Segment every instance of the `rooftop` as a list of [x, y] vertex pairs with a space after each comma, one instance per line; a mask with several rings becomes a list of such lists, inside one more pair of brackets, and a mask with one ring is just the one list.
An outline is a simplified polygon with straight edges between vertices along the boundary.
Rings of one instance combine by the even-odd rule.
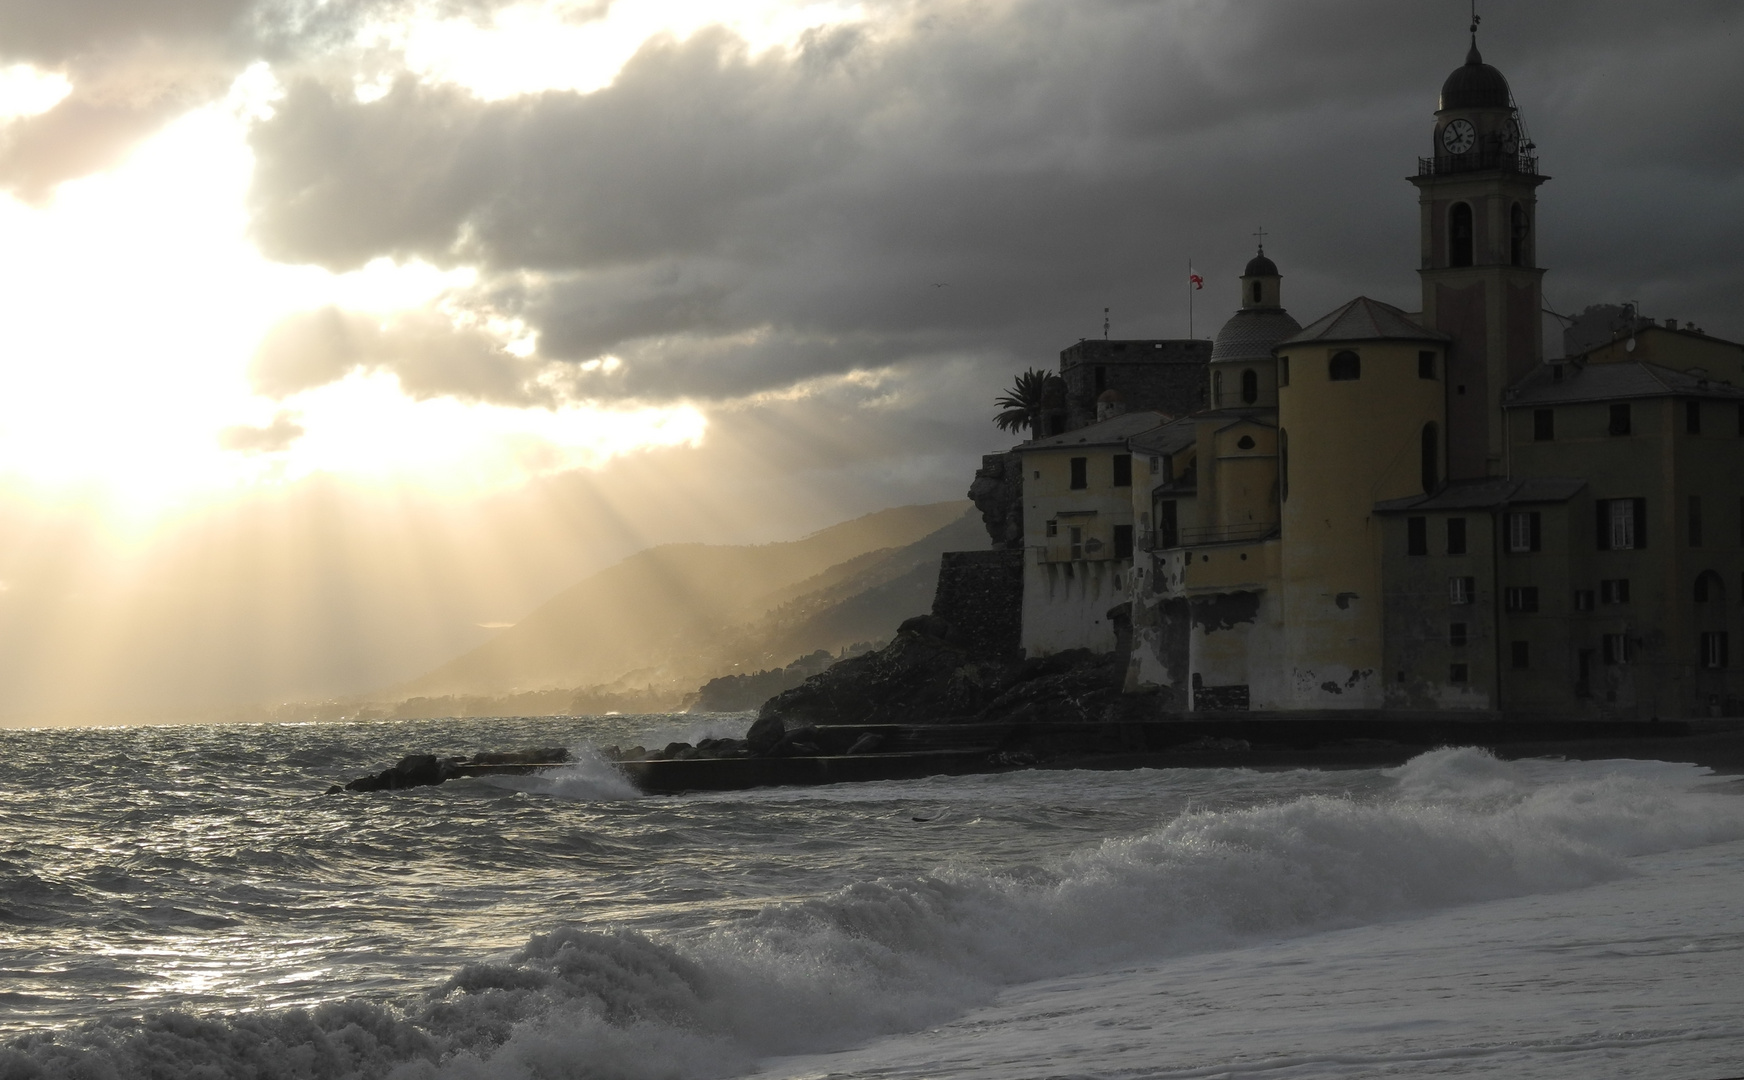
[[1744, 389], [1719, 380], [1642, 361], [1623, 361], [1593, 364], [1550, 361], [1540, 366], [1503, 393], [1502, 403], [1505, 408], [1544, 404], [1610, 401], [1654, 397], [1702, 397], [1732, 400], [1744, 399]]
[[1566, 502], [1586, 486], [1586, 481], [1576, 478], [1542, 477], [1526, 477], [1517, 479], [1494, 478], [1451, 482], [1436, 492], [1382, 501], [1374, 505], [1378, 513], [1399, 513], [1411, 511], [1463, 510], [1492, 509], [1512, 505]]
[[1444, 342], [1451, 340], [1445, 335], [1426, 328], [1411, 320], [1405, 312], [1395, 307], [1366, 297], [1358, 297], [1309, 325], [1300, 332], [1278, 343], [1278, 347], [1319, 342], [1354, 342], [1368, 340], [1405, 340]]
[[1163, 413], [1151, 411], [1139, 411], [1124, 414], [1059, 435], [1023, 443], [1017, 448], [1024, 451], [1063, 449], [1105, 445], [1124, 445], [1134, 436], [1156, 429], [1169, 421], [1170, 417]]

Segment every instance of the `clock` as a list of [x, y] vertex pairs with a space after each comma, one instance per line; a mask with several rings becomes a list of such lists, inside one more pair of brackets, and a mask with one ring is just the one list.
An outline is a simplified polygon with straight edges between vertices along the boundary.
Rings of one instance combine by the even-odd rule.
[[1520, 125], [1518, 119], [1509, 119], [1505, 125], [1502, 138], [1502, 149], [1504, 153], [1511, 154], [1517, 153], [1521, 139]]
[[1476, 134], [1472, 124], [1466, 119], [1455, 119], [1446, 125], [1442, 132], [1442, 143], [1448, 153], [1456, 155], [1463, 154], [1471, 150], [1476, 141]]

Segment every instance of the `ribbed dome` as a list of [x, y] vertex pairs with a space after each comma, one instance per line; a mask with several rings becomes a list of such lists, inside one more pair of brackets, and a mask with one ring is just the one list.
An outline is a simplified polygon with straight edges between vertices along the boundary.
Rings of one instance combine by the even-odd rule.
[[1284, 310], [1277, 308], [1244, 308], [1236, 312], [1221, 328], [1216, 337], [1211, 357], [1211, 362], [1257, 360], [1269, 358], [1273, 347], [1283, 340], [1299, 332], [1300, 324]]
[[1464, 65], [1449, 75], [1441, 90], [1440, 109], [1489, 108], [1508, 108], [1511, 104], [1511, 93], [1506, 79], [1498, 69], [1483, 62], [1474, 39]]
[[1280, 276], [1276, 265], [1262, 253], [1248, 262], [1243, 277], [1270, 276]]

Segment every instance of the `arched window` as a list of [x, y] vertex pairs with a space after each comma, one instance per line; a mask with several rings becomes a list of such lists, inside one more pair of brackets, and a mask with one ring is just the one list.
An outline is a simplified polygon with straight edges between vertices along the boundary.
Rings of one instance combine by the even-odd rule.
[[1510, 241], [1511, 265], [1518, 267], [1527, 267], [1527, 246], [1528, 230], [1527, 215], [1520, 203], [1516, 203], [1512, 205]]
[[1287, 431], [1280, 429], [1278, 435], [1279, 488], [1280, 492], [1280, 501], [1287, 501], [1289, 488], [1288, 481], [1288, 444]]
[[1357, 353], [1345, 349], [1333, 355], [1329, 362], [1329, 379], [1335, 381], [1351, 381], [1360, 379], [1360, 359]]
[[1251, 285], [1251, 289], [1252, 303], [1256, 305], [1260, 304], [1262, 299], [1262, 283], [1256, 280]]
[[1470, 205], [1462, 202], [1452, 206], [1449, 218], [1450, 265], [1454, 267], [1465, 267], [1472, 266], [1474, 262], [1473, 252], [1474, 240], [1473, 213]]
[[1693, 599], [1695, 603], [1703, 604], [1712, 603], [1719, 604], [1724, 602], [1724, 582], [1716, 572], [1709, 570], [1699, 575], [1694, 582]]
[[1241, 379], [1241, 400], [1246, 404], [1254, 404], [1258, 397], [1258, 376], [1256, 371], [1252, 369], [1247, 369], [1242, 372]]
[[1439, 441], [1438, 426], [1432, 422], [1424, 425], [1421, 434], [1420, 458], [1421, 462], [1421, 477], [1423, 490], [1426, 494], [1433, 493], [1439, 482]]
[[1220, 370], [1212, 372], [1212, 405], [1214, 408], [1221, 407], [1222, 403], [1222, 372]]

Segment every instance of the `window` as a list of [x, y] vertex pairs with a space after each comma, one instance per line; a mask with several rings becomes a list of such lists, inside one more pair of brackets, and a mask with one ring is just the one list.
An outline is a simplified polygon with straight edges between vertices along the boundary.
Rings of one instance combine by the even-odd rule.
[[1132, 483], [1132, 456], [1128, 454], [1118, 454], [1113, 456], [1113, 487], [1130, 487]]
[[1259, 305], [1262, 301], [1262, 283], [1256, 280], [1251, 283], [1251, 296], [1253, 305]]
[[1259, 396], [1258, 379], [1257, 371], [1251, 369], [1247, 369], [1242, 372], [1241, 379], [1241, 400], [1246, 404], [1254, 404]]
[[[1289, 356], [1280, 356], [1277, 361], [1278, 385], [1282, 387], [1289, 385], [1290, 360]], [[1740, 434], [1744, 436], [1744, 406], [1740, 408]]]
[[1603, 550], [1625, 550], [1646, 548], [1646, 522], [1645, 499], [1637, 498], [1596, 500], [1598, 549]]
[[1418, 352], [1418, 373], [1420, 379], [1436, 379], [1436, 352], [1429, 350], [1424, 350]]
[[1738, 434], [1744, 437], [1744, 404], [1740, 404], [1738, 411]]
[[1722, 669], [1729, 666], [1728, 647], [1728, 634], [1723, 631], [1718, 632], [1705, 632], [1701, 634], [1700, 648], [1701, 652], [1700, 661], [1702, 667], [1710, 669]]
[[1349, 350], [1338, 351], [1331, 357], [1329, 363], [1329, 379], [1333, 381], [1352, 381], [1360, 379], [1360, 359], [1357, 353]]
[[1511, 666], [1516, 669], [1525, 669], [1529, 667], [1529, 643], [1525, 641], [1512, 641], [1510, 644]]
[[1510, 261], [1513, 266], [1524, 267], [1528, 265], [1527, 252], [1527, 242], [1529, 229], [1527, 215], [1524, 209], [1518, 202], [1512, 205], [1510, 217]]
[[1469, 682], [1469, 666], [1464, 663], [1450, 664], [1449, 673], [1449, 682], [1456, 684], [1465, 684]]
[[1602, 636], [1602, 662], [1609, 667], [1625, 664], [1633, 660], [1635, 655], [1634, 640], [1623, 634], [1607, 634]]
[[1467, 624], [1463, 622], [1449, 623], [1448, 636], [1448, 644], [1453, 647], [1465, 647], [1468, 641]]
[[1055, 519], [1051, 519], [1045, 522], [1045, 535], [1048, 537], [1057, 537], [1058, 533], [1058, 521]]
[[1087, 457], [1075, 457], [1070, 460], [1070, 489], [1087, 489]]
[[1693, 602], [1700, 604], [1724, 602], [1722, 581], [1718, 574], [1710, 570], [1702, 573], [1696, 578], [1692, 592]]
[[1106, 381], [1106, 367], [1098, 365], [1094, 367], [1093, 375], [1095, 392], [1099, 394], [1107, 389]]
[[1630, 583], [1628, 578], [1622, 579], [1609, 579], [1601, 580], [1599, 593], [1601, 602], [1608, 605], [1628, 603], [1630, 598]]
[[1278, 436], [1278, 449], [1280, 501], [1287, 501], [1289, 492], [1288, 453], [1288, 440], [1286, 431], [1280, 428]]
[[1574, 610], [1582, 612], [1592, 612], [1595, 608], [1595, 592], [1591, 590], [1574, 590]]
[[1221, 407], [1223, 394], [1222, 385], [1222, 370], [1214, 370], [1212, 373], [1212, 399], [1213, 407]]
[[1703, 540], [1702, 501], [1700, 496], [1688, 496], [1687, 518], [1688, 540], [1689, 546], [1693, 548], [1701, 548]]
[[1450, 244], [1450, 267], [1468, 267], [1474, 264], [1474, 245], [1473, 212], [1469, 204], [1461, 202], [1452, 207], [1449, 220]]
[[1439, 437], [1437, 425], [1432, 422], [1424, 425], [1420, 435], [1420, 477], [1423, 489], [1426, 494], [1432, 493], [1439, 483]]
[[1539, 592], [1537, 587], [1527, 586], [1509, 586], [1504, 590], [1505, 608], [1508, 612], [1521, 613], [1536, 613], [1539, 609]]
[[1074, 560], [1082, 559], [1084, 554], [1083, 533], [1082, 527], [1073, 526], [1069, 528], [1070, 550], [1070, 557]]
[[1452, 555], [1462, 555], [1467, 553], [1467, 538], [1466, 519], [1462, 517], [1448, 518], [1446, 522], [1447, 554]]
[[1686, 434], [1701, 434], [1701, 403], [1697, 401], [1688, 401], [1686, 405]]
[[1739, 534], [1739, 543], [1744, 546], [1744, 497], [1740, 497], [1739, 504], [1739, 521], [1740, 525]]
[[1608, 433], [1613, 436], [1627, 435], [1631, 434], [1632, 426], [1631, 405], [1624, 403], [1610, 406]]
[[1133, 540], [1133, 526], [1129, 524], [1114, 525], [1114, 559], [1130, 559], [1133, 554], [1134, 545]]
[[1516, 512], [1507, 514], [1508, 524], [1508, 552], [1513, 553], [1527, 553], [1541, 550], [1541, 514], [1537, 512]]
[[1163, 500], [1156, 504], [1154, 516], [1157, 524], [1157, 546], [1164, 548], [1173, 548], [1179, 546], [1178, 515], [1177, 502], [1173, 500]]
[[1475, 577], [1448, 577], [1448, 585], [1449, 603], [1455, 605], [1473, 604], [1475, 593]]
[[1418, 516], [1414, 516], [1407, 519], [1407, 556], [1424, 556], [1428, 554], [1427, 531], [1427, 518]]
[[1533, 436], [1535, 441], [1554, 441], [1554, 409], [1540, 409], [1533, 412]]

